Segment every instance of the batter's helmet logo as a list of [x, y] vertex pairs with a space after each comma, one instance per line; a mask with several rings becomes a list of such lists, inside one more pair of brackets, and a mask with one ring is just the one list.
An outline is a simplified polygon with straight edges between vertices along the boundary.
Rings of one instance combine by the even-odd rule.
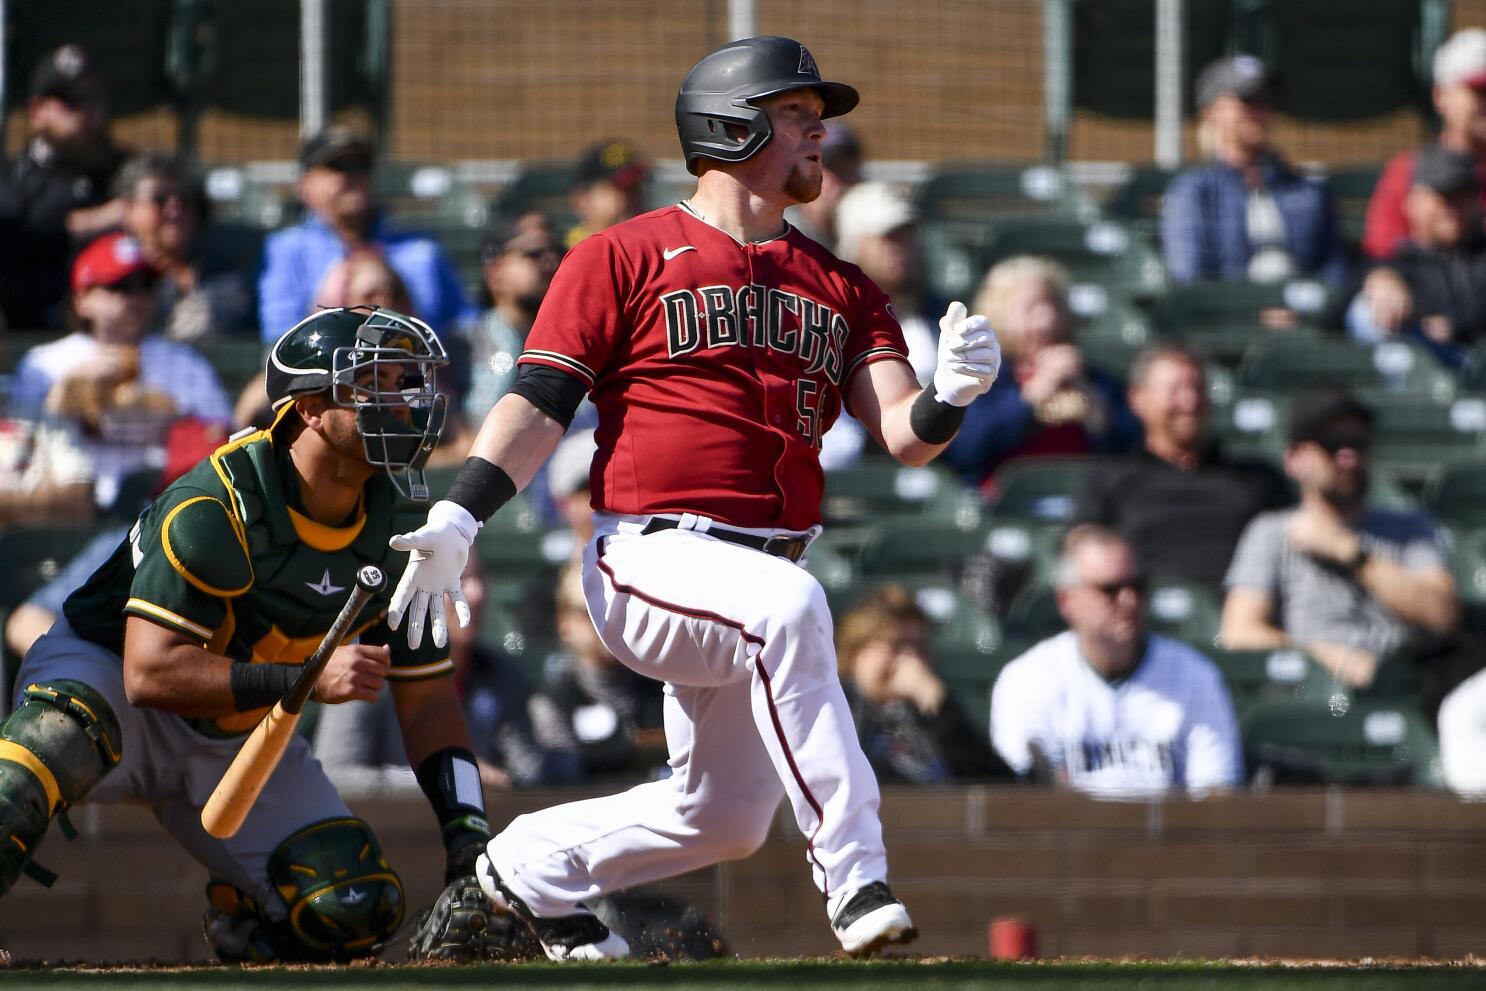
[[801, 75], [806, 75], [819, 78], [820, 74], [814, 58], [805, 46], [800, 45], [800, 53], [797, 73]]

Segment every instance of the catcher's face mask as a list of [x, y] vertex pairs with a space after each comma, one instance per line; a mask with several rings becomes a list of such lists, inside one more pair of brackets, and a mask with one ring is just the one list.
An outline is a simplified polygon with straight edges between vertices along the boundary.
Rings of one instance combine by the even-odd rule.
[[446, 419], [447, 401], [436, 389], [436, 370], [448, 363], [448, 355], [432, 329], [417, 319], [384, 309], [375, 309], [357, 331], [353, 345], [335, 348], [332, 359], [332, 397], [336, 405], [356, 410], [356, 421], [368, 463], [385, 469], [397, 490], [407, 499], [427, 500], [429, 492], [422, 469], [439, 441]]

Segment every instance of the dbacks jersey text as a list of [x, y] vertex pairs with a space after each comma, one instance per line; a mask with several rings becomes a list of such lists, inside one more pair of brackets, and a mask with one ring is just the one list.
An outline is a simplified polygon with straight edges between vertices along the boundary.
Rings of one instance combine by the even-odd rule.
[[684, 204], [643, 215], [585, 239], [565, 258], [554, 279], [518, 362], [547, 365], [577, 376], [588, 386], [600, 417], [591, 480], [594, 508], [624, 514], [694, 512], [734, 526], [804, 529], [818, 522], [824, 482], [818, 456], [820, 438], [838, 416], [852, 375], [876, 359], [907, 360], [903, 335], [886, 296], [855, 266], [842, 262], [791, 226], [774, 239], [745, 244], [700, 219]]
[[1056, 771], [1065, 772], [1071, 788], [1102, 797], [1116, 798], [1155, 795], [1171, 789], [1194, 792], [1234, 786], [1242, 782], [1242, 761], [1235, 716], [1225, 684], [1213, 663], [1183, 643], [1149, 635], [1145, 655], [1127, 677], [1111, 683], [1098, 673], [1082, 655], [1076, 634], [1068, 631], [1041, 642], [1007, 665], [992, 691], [991, 734], [994, 747], [1018, 774], [1031, 772], [1036, 749]]

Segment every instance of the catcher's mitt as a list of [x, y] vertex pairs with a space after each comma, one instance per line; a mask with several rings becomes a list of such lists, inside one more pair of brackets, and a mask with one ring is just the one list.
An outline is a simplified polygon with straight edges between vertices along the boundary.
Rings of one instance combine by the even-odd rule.
[[409, 949], [409, 958], [413, 960], [441, 960], [464, 963], [481, 961], [535, 959], [543, 956], [540, 945], [524, 924], [513, 915], [497, 911], [489, 902], [472, 875], [450, 881], [431, 906], [419, 912]]

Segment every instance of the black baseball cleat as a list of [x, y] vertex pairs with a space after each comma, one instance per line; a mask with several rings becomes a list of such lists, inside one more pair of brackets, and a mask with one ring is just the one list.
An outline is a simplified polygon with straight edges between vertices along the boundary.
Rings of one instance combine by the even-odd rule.
[[846, 953], [854, 957], [868, 956], [890, 944], [906, 944], [916, 939], [918, 934], [903, 904], [894, 896], [886, 883], [878, 881], [868, 884], [854, 892], [838, 909], [832, 921], [832, 928]]
[[596, 915], [585, 910], [562, 917], [540, 917], [531, 912], [522, 899], [509, 890], [491, 864], [487, 854], [481, 853], [476, 862], [476, 876], [482, 890], [498, 911], [507, 912], [519, 919], [528, 927], [541, 945], [547, 957], [554, 961], [595, 961], [623, 959], [629, 956], [630, 948], [623, 938], [609, 929]]

